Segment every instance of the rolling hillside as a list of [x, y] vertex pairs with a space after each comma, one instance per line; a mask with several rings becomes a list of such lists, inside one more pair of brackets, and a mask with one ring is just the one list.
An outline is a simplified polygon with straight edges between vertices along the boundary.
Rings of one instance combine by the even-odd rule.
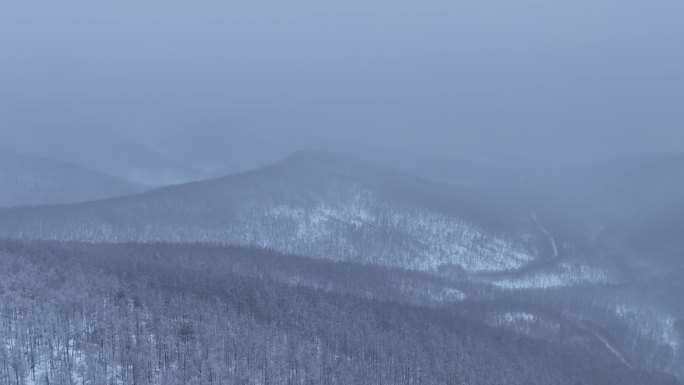
[[[455, 304], [464, 317], [573, 349], [589, 349], [627, 369], [654, 370], [682, 376], [681, 327], [683, 313], [679, 307], [657, 299], [655, 286], [634, 279], [636, 271], [619, 270], [590, 240], [582, 238], [580, 227], [538, 210], [534, 203], [502, 191], [436, 183], [341, 156], [314, 152], [300, 152], [268, 167], [233, 176], [163, 188], [140, 194], [77, 204], [11, 208], [0, 210], [0, 237], [28, 241], [41, 240], [97, 243], [91, 253], [113, 257], [143, 250], [157, 256], [215, 254], [218, 261], [233, 252], [223, 246], [246, 247], [248, 257], [236, 262], [235, 271], [257, 278], [267, 277], [285, 283], [386, 300], [451, 307]], [[256, 253], [276, 252], [261, 262], [251, 259]]]
[[269, 167], [230, 177], [164, 188], [143, 194], [76, 205], [5, 210], [0, 221], [0, 235], [11, 238], [85, 241], [92, 242], [206, 242], [256, 246], [296, 254], [339, 260], [387, 265], [426, 271], [454, 269], [470, 272], [500, 272], [520, 269], [540, 260], [564, 253], [563, 244], [554, 252], [547, 233], [532, 220], [529, 212], [512, 204], [491, 204], [486, 191], [439, 184], [335, 155], [319, 153], [301, 152]]

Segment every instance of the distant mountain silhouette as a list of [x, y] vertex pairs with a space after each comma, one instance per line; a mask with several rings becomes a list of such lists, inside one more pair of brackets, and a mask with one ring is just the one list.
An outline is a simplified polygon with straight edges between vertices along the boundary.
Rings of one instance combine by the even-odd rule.
[[141, 187], [132, 183], [75, 165], [51, 159], [4, 150], [0, 150], [0, 207], [27, 205], [38, 205], [68, 203], [73, 203], [124, 195], [142, 191]]
[[605, 239], [618, 244], [627, 252], [644, 256], [645, 260], [675, 262], [677, 266], [684, 267], [684, 260], [681, 256], [681, 252], [684, 248], [684, 154], [645, 165], [625, 175], [611, 191], [612, 199], [606, 198], [605, 201], [612, 200], [610, 204], [614, 213], [612, 221], [608, 224], [603, 234]]

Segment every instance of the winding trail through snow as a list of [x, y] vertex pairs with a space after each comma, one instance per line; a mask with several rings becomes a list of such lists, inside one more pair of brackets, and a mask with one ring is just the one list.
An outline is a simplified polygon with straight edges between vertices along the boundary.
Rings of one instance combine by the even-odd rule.
[[632, 365], [630, 365], [620, 353], [617, 349], [616, 349], [604, 338], [600, 335], [601, 334], [596, 333], [596, 337], [604, 343], [604, 344], [608, 349], [610, 351], [622, 361], [628, 368], [633, 369], [634, 369]]
[[542, 227], [535, 214], [533, 212], [531, 215], [535, 223], [541, 232], [542, 231], [548, 238], [552, 246], [554, 255], [554, 258], [558, 258], [559, 255], [557, 247], [555, 240], [551, 234], [543, 227]]

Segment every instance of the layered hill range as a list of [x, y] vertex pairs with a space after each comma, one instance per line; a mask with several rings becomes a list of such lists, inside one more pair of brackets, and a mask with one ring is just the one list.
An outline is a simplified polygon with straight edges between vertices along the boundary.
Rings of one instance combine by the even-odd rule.
[[0, 207], [31, 205], [62, 204], [94, 200], [137, 193], [143, 190], [141, 186], [118, 178], [87, 169], [77, 165], [46, 158], [4, 150], [0, 150]]
[[[665, 372], [684, 378], [684, 303], [665, 299], [667, 293], [682, 289], [672, 270], [658, 261], [671, 261], [675, 257], [652, 260], [631, 246], [633, 232], [622, 225], [639, 224], [641, 215], [656, 198], [636, 194], [644, 203], [642, 211], [628, 212], [625, 207], [638, 207], [629, 199], [623, 203], [610, 198], [643, 180], [637, 176], [606, 187], [600, 198], [612, 204], [594, 218], [601, 228], [578, 221], [538, 199], [529, 199], [505, 189], [441, 184], [337, 155], [315, 152], [299, 152], [273, 165], [234, 176], [161, 188], [143, 193], [76, 204], [0, 209], [0, 238], [98, 243], [195, 244], [229, 245], [272, 250], [282, 256], [295, 255], [321, 260], [335, 269], [337, 264], [391, 269], [393, 275], [420, 274], [429, 284], [420, 284], [401, 278], [390, 298], [423, 298], [419, 301], [452, 306], [456, 301], [462, 314], [492, 325], [546, 340], [604, 354], [622, 367]], [[308, 277], [292, 273], [283, 281], [335, 290], [333, 284], [322, 276]], [[669, 273], [645, 279], [639, 270], [646, 262], [660, 266]], [[648, 191], [672, 191], [665, 181], [661, 188]], [[667, 207], [675, 207], [680, 200], [675, 195]], [[630, 216], [630, 222], [615, 216], [615, 212]], [[378, 289], [371, 284], [365, 292], [371, 294]]]
[[549, 259], [558, 258], [570, 252], [565, 241], [553, 237], [532, 211], [520, 208], [520, 203], [509, 197], [503, 200], [490, 191], [435, 183], [405, 174], [380, 168], [341, 156], [314, 152], [299, 152], [276, 164], [254, 171], [224, 178], [169, 187], [141, 194], [74, 205], [33, 208], [17, 208], [4, 211], [0, 219], [0, 235], [10, 238], [102, 242], [202, 242], [254, 246], [300, 255], [361, 263], [370, 263], [423, 271], [463, 271], [471, 273], [509, 272], [524, 269]]

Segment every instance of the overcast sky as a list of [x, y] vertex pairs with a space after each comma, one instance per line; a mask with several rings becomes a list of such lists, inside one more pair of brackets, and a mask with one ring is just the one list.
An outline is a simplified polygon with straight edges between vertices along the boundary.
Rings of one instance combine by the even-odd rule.
[[[5, 133], [33, 123], [49, 130], [51, 117], [60, 116], [60, 127], [75, 126], [125, 133], [169, 154], [198, 159], [211, 167], [243, 157], [260, 160], [301, 147], [339, 150], [361, 146], [446, 156], [497, 159], [516, 157], [560, 161], [598, 160], [620, 156], [684, 152], [684, 0], [343, 0], [251, 0], [191, 1], [161, 0], [73, 1], [5, 0], [0, 3], [0, 100], [3, 104], [0, 130]], [[26, 123], [28, 116], [42, 114], [45, 118]]]

